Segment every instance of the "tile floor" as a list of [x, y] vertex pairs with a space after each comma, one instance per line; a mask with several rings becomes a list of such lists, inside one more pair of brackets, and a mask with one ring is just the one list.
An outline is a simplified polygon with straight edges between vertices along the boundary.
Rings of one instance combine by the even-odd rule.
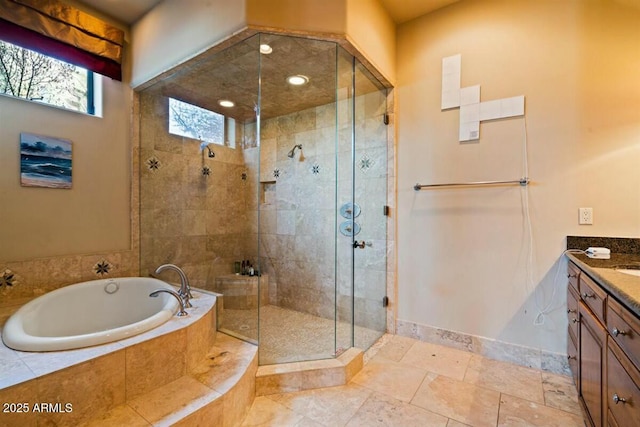
[[317, 426], [371, 426], [426, 427], [499, 426], [580, 427], [584, 425], [574, 386], [570, 378], [485, 358], [475, 354], [398, 336], [391, 336], [350, 383], [344, 386], [257, 397], [242, 426], [312, 427]]

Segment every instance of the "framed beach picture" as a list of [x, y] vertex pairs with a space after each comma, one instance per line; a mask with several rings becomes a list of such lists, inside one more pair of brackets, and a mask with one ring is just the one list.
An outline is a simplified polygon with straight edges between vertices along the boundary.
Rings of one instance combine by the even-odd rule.
[[72, 142], [67, 140], [28, 133], [20, 133], [21, 168], [21, 186], [70, 189], [72, 185]]

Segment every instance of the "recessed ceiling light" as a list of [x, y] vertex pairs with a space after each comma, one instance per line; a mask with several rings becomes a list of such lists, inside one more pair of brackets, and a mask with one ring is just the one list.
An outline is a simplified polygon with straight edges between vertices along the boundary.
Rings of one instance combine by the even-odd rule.
[[218, 102], [220, 106], [228, 108], [231, 107], [235, 106], [235, 103], [229, 100], [221, 100]]
[[299, 86], [308, 83], [309, 79], [307, 76], [301, 75], [295, 75], [287, 78], [287, 82], [292, 85]]
[[260, 47], [260, 53], [264, 54], [268, 54], [272, 53], [273, 50], [270, 45], [266, 44], [261, 44]]

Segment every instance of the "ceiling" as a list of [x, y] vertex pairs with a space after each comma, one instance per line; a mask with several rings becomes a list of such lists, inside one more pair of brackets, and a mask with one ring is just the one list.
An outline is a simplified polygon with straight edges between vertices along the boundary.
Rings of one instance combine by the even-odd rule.
[[84, 4], [121, 22], [130, 25], [134, 23], [155, 6], [163, 0], [78, 0], [78, 2]]
[[[128, 25], [132, 24], [163, 0], [76, 0], [86, 5], [113, 18]], [[458, 1], [460, 0], [380, 0], [394, 21], [398, 24], [405, 22]], [[628, 1], [637, 1], [635, 0], [625, 0]]]
[[[194, 60], [180, 66], [178, 71], [143, 91], [143, 93], [171, 97], [236, 119], [242, 122], [250, 122], [255, 120], [254, 106], [260, 103], [262, 119], [286, 115], [322, 105], [334, 103], [337, 99], [343, 99], [352, 96], [352, 56], [340, 49], [336, 43], [289, 36], [263, 34], [251, 37], [201, 61]], [[359, 63], [355, 72], [355, 92], [356, 96], [378, 91], [384, 87]], [[308, 84], [296, 87], [287, 83], [287, 76], [303, 75], [308, 77]], [[259, 46], [264, 43], [272, 47], [272, 54], [259, 54]], [[227, 109], [217, 103], [224, 99], [233, 101], [236, 105]]]
[[416, 18], [428, 13], [457, 2], [460, 0], [381, 0], [381, 1], [385, 8], [396, 24], [400, 24]]

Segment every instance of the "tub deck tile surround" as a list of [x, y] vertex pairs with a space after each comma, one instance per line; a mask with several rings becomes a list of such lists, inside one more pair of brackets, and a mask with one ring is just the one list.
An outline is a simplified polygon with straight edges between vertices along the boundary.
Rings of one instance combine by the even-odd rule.
[[[0, 361], [8, 361], [10, 364], [0, 363], [0, 389], [53, 373], [113, 352], [128, 348], [141, 343], [146, 342], [192, 325], [189, 329], [194, 328], [202, 329], [202, 325], [198, 326], [198, 322], [206, 317], [202, 324], [209, 322], [213, 325], [212, 308], [215, 303], [215, 296], [207, 293], [195, 293], [199, 297], [193, 300], [194, 307], [189, 310], [189, 316], [179, 318], [174, 316], [167, 322], [150, 331], [116, 342], [73, 350], [45, 352], [28, 352], [16, 351], [8, 348], [0, 340]], [[212, 344], [208, 343], [207, 348]]]
[[218, 332], [214, 345], [192, 372], [173, 381], [127, 401], [108, 412], [88, 421], [84, 426], [99, 427], [110, 427], [116, 425], [139, 426], [188, 426], [199, 425], [217, 427], [234, 427], [240, 425], [252, 404], [255, 394], [255, 376], [257, 369], [257, 347]]
[[50, 412], [37, 413], [38, 425], [77, 425], [97, 413], [102, 413], [125, 402], [125, 371], [121, 369], [125, 359], [125, 350], [119, 350], [75, 366], [71, 369], [65, 369], [50, 375], [43, 376], [36, 380], [37, 388], [37, 394], [25, 401], [33, 404], [40, 402], [62, 403], [63, 407], [67, 404], [72, 404], [72, 411]]
[[183, 355], [187, 346], [187, 331], [183, 329], [178, 331], [129, 347], [126, 354], [125, 369], [127, 373], [126, 388], [127, 401], [180, 378], [186, 374], [186, 361]]
[[[63, 425], [79, 425], [94, 417], [99, 417], [106, 412], [123, 404], [137, 395], [142, 395], [178, 379], [187, 374], [187, 364], [203, 358], [216, 339], [215, 320], [215, 295], [197, 292], [188, 316], [184, 318], [175, 317], [156, 329], [122, 341], [82, 349], [41, 353], [19, 352], [0, 344], [0, 402], [26, 402], [32, 405], [37, 402], [71, 403], [73, 412], [15, 414], [17, 422], [9, 421], [8, 417], [0, 416], [0, 425], [30, 425], [34, 419], [40, 424]], [[167, 367], [178, 367], [172, 375], [166, 375]], [[121, 410], [117, 416], [124, 416], [129, 411]], [[155, 371], [159, 375], [151, 375]], [[99, 400], [94, 396], [102, 396]]]

